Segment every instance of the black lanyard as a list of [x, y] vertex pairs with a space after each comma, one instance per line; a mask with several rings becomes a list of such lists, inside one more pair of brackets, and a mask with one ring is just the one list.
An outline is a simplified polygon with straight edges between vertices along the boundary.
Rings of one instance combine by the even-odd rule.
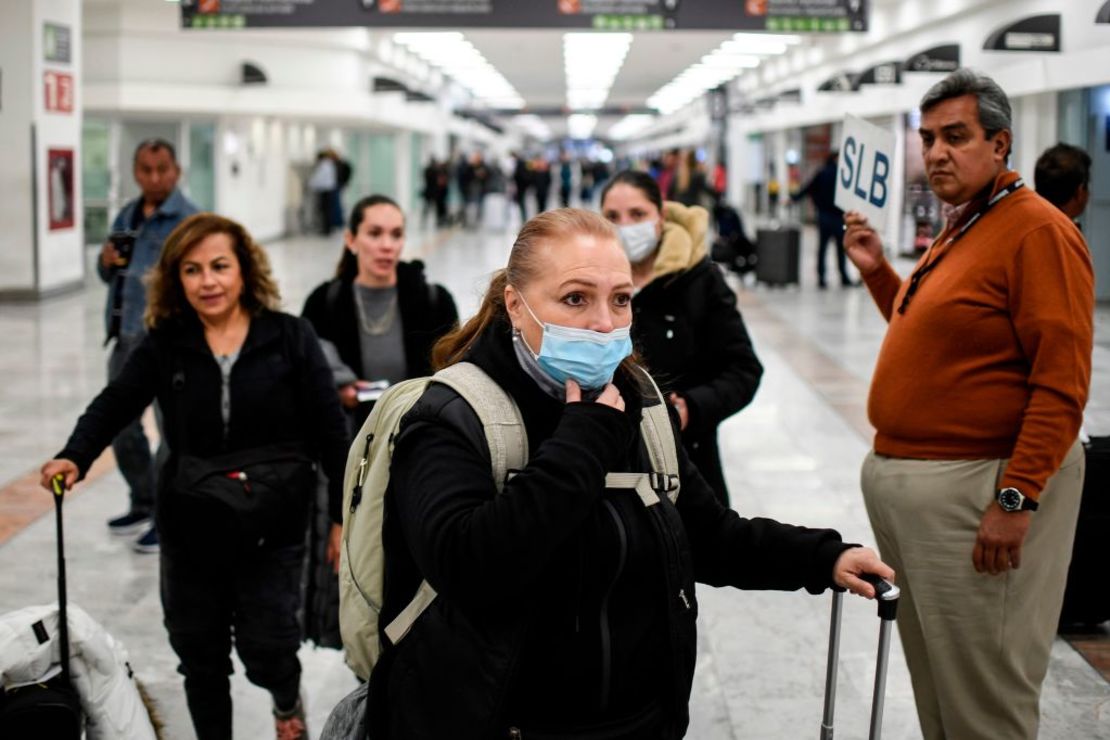
[[[975, 224], [992, 208], [999, 202], [1024, 186], [1024, 181], [1020, 178], [1000, 190], [954, 234], [947, 239], [939, 248], [936, 242], [931, 246], [921, 266], [911, 275], [909, 286], [898, 309], [898, 314], [904, 314], [912, 298], [925, 276], [932, 271], [951, 247]], [[939, 253], [935, 258], [930, 259], [933, 253], [939, 249]]]

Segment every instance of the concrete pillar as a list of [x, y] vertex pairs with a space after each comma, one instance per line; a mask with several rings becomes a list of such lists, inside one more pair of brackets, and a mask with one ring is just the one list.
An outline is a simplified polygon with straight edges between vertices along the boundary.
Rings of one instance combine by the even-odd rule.
[[0, 299], [36, 299], [77, 286], [83, 281], [83, 207], [81, 193], [81, 0], [22, 0], [0, 3], [0, 163], [0, 291]]

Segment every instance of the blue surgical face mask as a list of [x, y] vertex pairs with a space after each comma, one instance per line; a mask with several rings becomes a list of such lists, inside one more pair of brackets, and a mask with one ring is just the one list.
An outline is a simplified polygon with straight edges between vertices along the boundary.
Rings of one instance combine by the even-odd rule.
[[533, 351], [521, 337], [521, 341], [537, 362], [539, 367], [553, 380], [562, 386], [569, 379], [574, 379], [583, 390], [600, 389], [610, 382], [620, 362], [633, 352], [629, 326], [606, 333], [540, 322], [518, 291], [524, 306], [535, 322], [542, 327], [543, 332], [539, 354]]

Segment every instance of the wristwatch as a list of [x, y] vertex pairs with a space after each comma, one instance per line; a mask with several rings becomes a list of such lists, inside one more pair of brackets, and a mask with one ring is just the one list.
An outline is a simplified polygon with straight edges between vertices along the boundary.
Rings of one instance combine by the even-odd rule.
[[1007, 512], [1016, 512], [1025, 510], [1032, 511], [1036, 511], [1038, 507], [1038, 502], [1025, 496], [1018, 489], [1011, 487], [1000, 489], [996, 494], [996, 499], [1001, 508]]

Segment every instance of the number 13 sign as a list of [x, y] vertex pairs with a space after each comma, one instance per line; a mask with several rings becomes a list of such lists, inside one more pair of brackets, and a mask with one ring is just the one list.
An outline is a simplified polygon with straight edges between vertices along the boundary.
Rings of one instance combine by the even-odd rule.
[[52, 112], [69, 114], [73, 112], [74, 102], [74, 80], [71, 74], [52, 71], [45, 71], [44, 76], [44, 103], [46, 112]]

